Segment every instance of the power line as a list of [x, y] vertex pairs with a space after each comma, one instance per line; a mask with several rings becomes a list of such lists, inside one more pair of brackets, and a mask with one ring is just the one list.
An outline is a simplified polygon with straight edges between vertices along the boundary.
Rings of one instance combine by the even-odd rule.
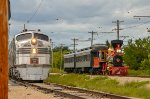
[[36, 15], [40, 8], [43, 2], [43, 0], [41, 0], [41, 1], [37, 7], [37, 8], [33, 14], [29, 19], [28, 21], [27, 19], [27, 23], [29, 23], [35, 15]]
[[150, 21], [146, 21], [138, 25], [131, 26], [123, 28], [124, 29], [133, 28], [141, 26], [146, 24], [150, 22]]
[[123, 40], [127, 38], [129, 38], [129, 36], [121, 36], [119, 37], [124, 39]]
[[149, 17], [150, 19], [150, 16], [132, 16], [135, 17]]
[[[150, 22], [150, 21], [146, 21], [143, 23], [138, 25], [127, 27], [126, 27], [122, 29], [134, 28], [140, 26], [141, 26]], [[139, 19], [142, 17], [145, 17], [146, 19], [146, 17], [149, 18], [150, 18], [150, 16], [136, 16], [136, 15], [132, 17], [136, 18], [140, 18]]]
[[104, 33], [102, 34], [108, 33], [106, 34], [111, 33], [115, 33], [113, 32], [96, 32], [99, 33]]
[[[109, 31], [103, 32], [105, 31], [101, 32], [97, 32], [98, 34], [99, 39], [100, 38], [99, 34], [111, 34], [116, 32]], [[105, 35], [101, 36], [101, 37], [105, 37], [103, 36]]]
[[84, 42], [91, 41], [91, 38], [86, 39], [88, 40], [77, 40], [80, 42]]

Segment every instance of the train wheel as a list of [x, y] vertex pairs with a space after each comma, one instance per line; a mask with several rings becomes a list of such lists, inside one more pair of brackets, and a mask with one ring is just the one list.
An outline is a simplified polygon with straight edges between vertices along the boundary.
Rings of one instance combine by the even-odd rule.
[[92, 76], [94, 73], [94, 69], [92, 67], [89, 71]]
[[84, 73], [82, 71], [82, 69], [78, 69], [78, 73], [80, 74]]
[[77, 69], [74, 69], [73, 72], [76, 73], [77, 73]]

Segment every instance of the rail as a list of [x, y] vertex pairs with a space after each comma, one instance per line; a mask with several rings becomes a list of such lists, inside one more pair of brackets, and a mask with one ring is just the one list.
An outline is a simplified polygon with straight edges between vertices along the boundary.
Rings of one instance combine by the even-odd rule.
[[100, 99], [104, 98], [111, 99], [136, 99], [132, 97], [130, 97], [122, 96], [108, 93], [95, 91], [91, 90], [84, 89], [75, 87], [67, 86], [58, 84], [50, 83], [31, 83], [22, 81], [18, 81], [14, 80], [15, 82], [15, 83], [28, 87], [30, 87], [43, 92], [43, 93], [50, 94], [48, 93], [53, 93], [59, 96], [60, 97], [74, 99]]

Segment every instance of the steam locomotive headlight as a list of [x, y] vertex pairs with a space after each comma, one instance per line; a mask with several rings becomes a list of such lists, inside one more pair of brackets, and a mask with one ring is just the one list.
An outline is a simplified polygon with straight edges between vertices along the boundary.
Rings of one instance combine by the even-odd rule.
[[37, 54], [37, 49], [36, 48], [32, 48], [32, 54]]
[[37, 39], [36, 38], [32, 38], [31, 43], [33, 44], [31, 45], [36, 45], [37, 43]]
[[122, 52], [120, 51], [122, 50], [117, 50], [118, 53]]
[[116, 62], [120, 62], [120, 59], [118, 58], [117, 57]]

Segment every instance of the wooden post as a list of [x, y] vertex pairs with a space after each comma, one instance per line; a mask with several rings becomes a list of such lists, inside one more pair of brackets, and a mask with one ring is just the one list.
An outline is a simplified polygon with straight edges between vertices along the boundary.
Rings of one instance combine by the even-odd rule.
[[0, 0], [0, 99], [8, 99], [8, 0]]

